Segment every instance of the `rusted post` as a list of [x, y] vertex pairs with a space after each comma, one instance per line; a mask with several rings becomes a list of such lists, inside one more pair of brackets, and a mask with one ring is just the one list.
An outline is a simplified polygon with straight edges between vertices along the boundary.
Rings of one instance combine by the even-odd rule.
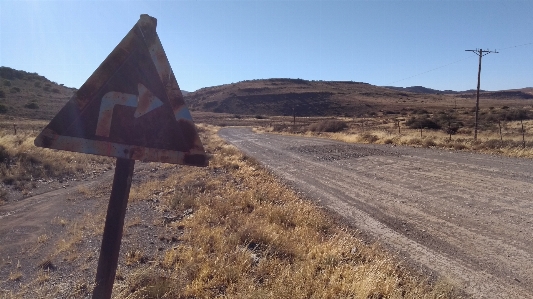
[[521, 127], [523, 143], [523, 148], [525, 148], [526, 147], [525, 142], [525, 131], [523, 123], [523, 121], [521, 118], [520, 122], [521, 120]]
[[292, 108], [293, 112], [293, 125], [295, 128], [296, 122], [295, 108], [294, 107]]
[[135, 160], [117, 158], [115, 171], [110, 199], [108, 207], [100, 254], [96, 276], [96, 283], [92, 297], [94, 299], [107, 299], [111, 298], [112, 290], [116, 272], [123, 230], [124, 221], [134, 168]]
[[422, 139], [423, 135], [423, 129], [421, 126], [420, 131], [420, 136]]
[[499, 122], [499, 126], [500, 140], [503, 141], [502, 135], [502, 131], [501, 120], [497, 121]]
[[400, 120], [397, 120], [398, 132], [399, 135], [401, 135], [401, 131]]
[[17, 135], [17, 130], [16, 125], [17, 124], [13, 123], [14, 133], [14, 135]]
[[453, 140], [452, 139], [452, 132], [451, 125], [451, 121], [448, 121], [448, 127], [449, 137], [449, 141]]

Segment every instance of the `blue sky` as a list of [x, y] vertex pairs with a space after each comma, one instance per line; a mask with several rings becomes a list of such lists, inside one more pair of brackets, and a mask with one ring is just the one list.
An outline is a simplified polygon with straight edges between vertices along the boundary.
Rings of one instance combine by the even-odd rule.
[[0, 65], [37, 73], [69, 87], [80, 87], [138, 20], [140, 14], [146, 13], [158, 19], [157, 31], [181, 89], [191, 91], [201, 88], [252, 79], [273, 78], [300, 78], [310, 80], [340, 80], [366, 82], [375, 85], [413, 86], [418, 85], [436, 89], [466, 90], [476, 88], [478, 61], [477, 55], [464, 50], [480, 48], [500, 51], [483, 57], [481, 89], [492, 90], [533, 87], [533, 1], [456, 1], [436, 0], [414, 1], [284, 1], [222, 0], [216, 1], [190, 0], [176, 1], [74, 1], [23, 1], [1, 0], [0, 5]]

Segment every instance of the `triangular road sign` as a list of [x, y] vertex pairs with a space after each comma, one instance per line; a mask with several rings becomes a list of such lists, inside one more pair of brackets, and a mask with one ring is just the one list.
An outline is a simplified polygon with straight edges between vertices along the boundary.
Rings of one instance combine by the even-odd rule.
[[156, 31], [157, 19], [142, 14], [138, 22], [48, 125], [35, 140], [35, 146], [129, 159], [201, 166], [207, 166], [207, 158], [191, 117]]

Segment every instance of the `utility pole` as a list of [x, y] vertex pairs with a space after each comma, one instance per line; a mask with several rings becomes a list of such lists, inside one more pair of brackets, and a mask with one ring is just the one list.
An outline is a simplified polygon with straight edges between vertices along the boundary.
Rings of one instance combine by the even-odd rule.
[[474, 140], [477, 140], [478, 123], [479, 107], [479, 101], [480, 85], [480, 81], [481, 65], [482, 57], [490, 53], [499, 53], [496, 51], [485, 50], [479, 49], [475, 49], [477, 50], [464, 50], [473, 52], [477, 55], [479, 56], [479, 67], [478, 72], [477, 93], [476, 100], [475, 121], [475, 125]]

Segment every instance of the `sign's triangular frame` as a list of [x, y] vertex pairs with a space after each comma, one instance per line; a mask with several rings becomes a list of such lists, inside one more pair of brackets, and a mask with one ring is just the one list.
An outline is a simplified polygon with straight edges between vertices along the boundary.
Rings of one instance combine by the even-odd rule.
[[[208, 159], [191, 116], [156, 31], [157, 19], [142, 14], [139, 20], [123, 39], [68, 102], [35, 139], [35, 146], [128, 159], [200, 166], [207, 166]], [[170, 128], [149, 127], [150, 121], [154, 123], [171, 124]], [[113, 96], [125, 98], [116, 100], [110, 105], [106, 101], [110, 101]], [[136, 131], [121, 136], [123, 129]], [[125, 118], [124, 125], [119, 122]], [[141, 126], [135, 123], [146, 124]]]

